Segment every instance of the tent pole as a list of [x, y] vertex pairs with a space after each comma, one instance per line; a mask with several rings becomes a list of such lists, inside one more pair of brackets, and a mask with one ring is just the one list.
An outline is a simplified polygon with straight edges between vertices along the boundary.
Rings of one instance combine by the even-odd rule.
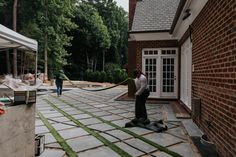
[[38, 51], [36, 51], [35, 64], [35, 84], [36, 86], [37, 74], [37, 70], [38, 64], [37, 66], [38, 62]]

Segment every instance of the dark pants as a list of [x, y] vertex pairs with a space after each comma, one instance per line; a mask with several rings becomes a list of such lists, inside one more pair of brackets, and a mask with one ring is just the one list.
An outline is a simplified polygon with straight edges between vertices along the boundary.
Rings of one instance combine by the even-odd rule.
[[57, 91], [57, 95], [61, 95], [62, 93], [62, 86], [64, 85], [60, 84], [57, 84], [56, 82]]
[[147, 89], [140, 95], [136, 96], [135, 109], [135, 116], [137, 119], [144, 118], [142, 119], [147, 119], [147, 113], [145, 104], [148, 97], [150, 93], [148, 89]]

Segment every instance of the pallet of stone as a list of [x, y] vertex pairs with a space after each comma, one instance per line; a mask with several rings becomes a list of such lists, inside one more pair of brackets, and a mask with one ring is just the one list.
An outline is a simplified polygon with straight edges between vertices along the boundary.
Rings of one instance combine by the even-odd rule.
[[14, 105], [25, 104], [31, 104], [36, 102], [36, 91], [14, 91]]

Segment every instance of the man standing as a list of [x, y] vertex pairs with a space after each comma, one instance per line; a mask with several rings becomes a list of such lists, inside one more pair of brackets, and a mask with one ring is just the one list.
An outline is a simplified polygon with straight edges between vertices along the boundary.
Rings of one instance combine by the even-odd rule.
[[125, 127], [130, 127], [138, 125], [146, 125], [150, 123], [150, 121], [147, 116], [147, 113], [145, 104], [148, 97], [150, 93], [149, 91], [147, 78], [146, 77], [140, 70], [134, 70], [133, 73], [134, 77], [136, 77], [135, 81], [136, 89], [135, 98], [136, 96], [135, 105], [135, 118], [130, 122], [126, 123]]
[[63, 70], [59, 70], [59, 71], [56, 75], [55, 83], [57, 88], [57, 94], [59, 97], [62, 93], [63, 82], [64, 74]]

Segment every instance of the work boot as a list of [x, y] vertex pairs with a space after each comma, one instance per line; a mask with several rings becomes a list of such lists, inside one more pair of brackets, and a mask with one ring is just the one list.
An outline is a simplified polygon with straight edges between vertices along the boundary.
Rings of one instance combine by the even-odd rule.
[[129, 123], [128, 121], [125, 125], [125, 127], [135, 127], [137, 125], [135, 124], [131, 121]]
[[136, 118], [135, 118], [130, 121], [134, 124], [136, 124], [140, 121]]
[[139, 117], [138, 122], [144, 124], [145, 125], [150, 124], [150, 120], [147, 118], [140, 118]]

